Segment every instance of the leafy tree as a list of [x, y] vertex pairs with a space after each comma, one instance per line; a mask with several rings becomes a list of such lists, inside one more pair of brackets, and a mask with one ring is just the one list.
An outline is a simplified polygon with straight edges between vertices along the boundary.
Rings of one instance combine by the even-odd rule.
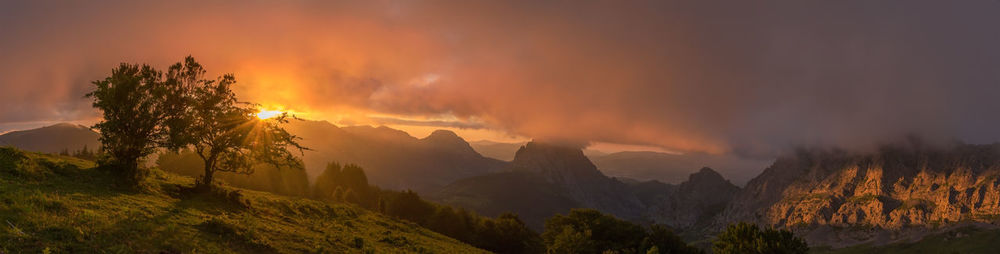
[[162, 73], [147, 65], [136, 65], [124, 63], [113, 69], [111, 75], [102, 80], [92, 81], [97, 88], [85, 96], [94, 100], [92, 106], [102, 111], [103, 120], [94, 126], [100, 133], [100, 140], [104, 145], [102, 149], [110, 156], [110, 160], [101, 163], [111, 165], [113, 170], [121, 175], [127, 185], [139, 185], [145, 177], [145, 172], [140, 166], [140, 159], [153, 153], [160, 143], [165, 140], [166, 131], [162, 125], [166, 119], [177, 113], [166, 110], [166, 102], [176, 95], [169, 93], [168, 84], [162, 82]]
[[493, 239], [493, 248], [488, 249], [497, 253], [538, 253], [545, 249], [539, 235], [528, 228], [524, 222], [515, 214], [507, 212], [502, 214], [495, 219], [487, 221], [492, 221], [492, 227], [487, 227], [493, 231], [486, 234], [484, 238], [489, 239]]
[[656, 224], [651, 226], [647, 231], [647, 235], [643, 242], [643, 249], [647, 249], [647, 253], [669, 253], [673, 254], [702, 253], [702, 251], [687, 244], [681, 238], [675, 234], [668, 228], [665, 226]]
[[279, 125], [288, 122], [286, 113], [268, 120], [256, 119], [257, 105], [238, 101], [231, 87], [237, 82], [232, 74], [226, 74], [213, 80], [204, 79], [206, 70], [189, 55], [183, 62], [172, 65], [168, 70], [165, 81], [171, 92], [182, 96], [168, 98], [162, 109], [184, 113], [163, 121], [165, 129], [169, 129], [167, 147], [174, 150], [191, 146], [195, 152], [204, 161], [204, 174], [199, 182], [200, 188], [210, 188], [215, 172], [230, 172], [240, 174], [252, 174], [257, 163], [267, 163], [279, 168], [288, 167], [299, 169], [303, 168], [302, 162], [289, 151], [289, 147], [301, 150], [306, 149], [297, 143], [298, 138], [285, 130]]
[[547, 253], [557, 254], [588, 253], [594, 253], [596, 248], [591, 240], [592, 236], [592, 231], [589, 230], [581, 231], [569, 225], [565, 225], [561, 229], [547, 228], [545, 233], [543, 234], [547, 247]]
[[394, 195], [386, 205], [386, 214], [423, 225], [435, 211], [434, 205], [421, 199], [417, 193], [411, 190], [407, 190]]
[[[377, 207], [379, 200], [375, 190], [368, 183], [366, 175], [361, 167], [351, 164], [342, 167], [339, 163], [329, 163], [323, 173], [318, 176], [312, 190], [312, 196], [317, 199], [324, 200], [343, 201], [357, 204], [363, 207], [373, 209]], [[335, 192], [338, 188], [342, 191], [339, 193]]]
[[719, 234], [713, 242], [713, 253], [722, 254], [736, 253], [745, 254], [780, 254], [807, 253], [809, 249], [808, 246], [804, 240], [795, 236], [792, 232], [785, 230], [779, 230], [768, 228], [763, 230], [756, 225], [741, 222], [737, 224], [729, 225], [725, 231]]
[[641, 241], [645, 238], [646, 234], [642, 227], [592, 209], [573, 209], [566, 215], [558, 214], [546, 220], [545, 225], [545, 231], [542, 236], [548, 246], [559, 246], [560, 237], [572, 237], [571, 240], [575, 240], [578, 235], [588, 236], [589, 241], [579, 253], [601, 253], [608, 250], [619, 251], [634, 253], [640, 248]]
[[613, 217], [592, 209], [573, 209], [566, 215], [556, 215], [546, 220], [545, 231], [542, 236], [546, 245], [547, 252], [552, 253], [702, 253], [701, 251], [688, 245], [667, 228], [661, 225], [653, 225], [647, 230], [636, 224]]

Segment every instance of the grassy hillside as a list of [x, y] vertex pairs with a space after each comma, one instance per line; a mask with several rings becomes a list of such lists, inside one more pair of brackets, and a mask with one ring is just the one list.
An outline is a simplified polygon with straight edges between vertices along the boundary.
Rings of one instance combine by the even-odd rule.
[[0, 146], [0, 253], [40, 253], [47, 249], [53, 253], [103, 252], [112, 253], [275, 253], [300, 253], [304, 252], [339, 253], [479, 253], [483, 251], [409, 223], [402, 222], [352, 206], [332, 204], [253, 191], [224, 187], [213, 193], [193, 194], [185, 189], [193, 184], [193, 179], [168, 173], [153, 172], [151, 190], [140, 192], [126, 191], [116, 188], [110, 174], [94, 167], [92, 162], [71, 158], [24, 152]]
[[997, 244], [1000, 243], [1000, 231], [996, 230], [968, 227], [951, 231], [928, 236], [916, 242], [908, 243], [898, 243], [880, 246], [861, 245], [838, 249], [832, 249], [824, 247], [814, 248], [812, 253], [821, 254], [847, 254], [874, 253], [897, 254], [906, 254], [959, 253], [963, 254], [986, 253], [997, 253]]

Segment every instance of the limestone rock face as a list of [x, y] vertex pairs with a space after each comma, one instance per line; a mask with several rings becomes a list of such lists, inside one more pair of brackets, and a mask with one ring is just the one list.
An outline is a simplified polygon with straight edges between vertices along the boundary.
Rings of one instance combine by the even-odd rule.
[[960, 221], [993, 222], [1000, 212], [1000, 144], [988, 145], [955, 144], [944, 147], [929, 147], [914, 143], [883, 146], [875, 152], [861, 154], [835, 150], [800, 150], [795, 155], [780, 158], [759, 176], [750, 181], [743, 191], [738, 194], [717, 220], [717, 225], [739, 221], [747, 221], [780, 227], [814, 227], [818, 226], [851, 227], [863, 226], [891, 230], [917, 226], [932, 226]]
[[536, 142], [529, 142], [519, 149], [511, 163], [512, 171], [517, 172], [527, 172], [539, 175], [548, 182], [553, 184], [563, 191], [565, 195], [587, 207], [610, 213], [625, 219], [639, 219], [644, 209], [643, 205], [630, 190], [629, 186], [617, 180], [606, 176], [598, 170], [594, 164], [583, 154], [582, 150], [567, 147]]

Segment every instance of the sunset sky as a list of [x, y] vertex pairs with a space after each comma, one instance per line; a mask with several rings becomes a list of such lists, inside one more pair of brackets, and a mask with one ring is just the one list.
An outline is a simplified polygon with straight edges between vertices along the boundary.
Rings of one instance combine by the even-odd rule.
[[976, 143], [1000, 142], [1000, 0], [964, 1], [907, 1], [905, 5], [878, 1], [274, 1], [4, 1], [0, 2], [0, 132], [62, 122], [93, 123], [99, 115], [82, 96], [93, 88], [89, 82], [107, 76], [118, 62], [148, 63], [161, 69], [192, 54], [214, 75], [233, 72], [239, 81], [237, 92], [242, 99], [263, 104], [269, 110], [290, 111], [304, 118], [330, 121], [339, 125], [389, 125], [421, 138], [435, 129], [450, 128], [469, 140], [521, 141], [533, 138], [622, 148], [624, 144], [675, 152], [734, 153], [749, 156], [768, 156], [797, 145], [865, 146], [911, 134]]

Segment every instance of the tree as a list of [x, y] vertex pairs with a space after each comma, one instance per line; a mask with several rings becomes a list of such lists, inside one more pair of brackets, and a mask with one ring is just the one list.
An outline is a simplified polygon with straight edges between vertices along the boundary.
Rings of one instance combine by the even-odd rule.
[[558, 214], [546, 220], [545, 225], [545, 232], [541, 235], [549, 247], [557, 245], [558, 237], [567, 236], [575, 237], [581, 235], [589, 236], [588, 248], [581, 253], [601, 253], [608, 250], [630, 252], [634, 252], [639, 248], [642, 240], [645, 236], [645, 231], [640, 226], [591, 209], [573, 209], [566, 215]]
[[305, 149], [296, 141], [300, 138], [287, 132], [279, 125], [288, 122], [286, 113], [267, 120], [258, 119], [255, 115], [258, 105], [238, 101], [231, 88], [236, 82], [234, 75], [226, 74], [213, 80], [204, 79], [206, 70], [189, 55], [185, 60], [169, 67], [165, 81], [170, 92], [181, 96], [167, 98], [162, 109], [182, 113], [163, 121], [164, 129], [169, 130], [165, 147], [176, 150], [190, 146], [204, 162], [204, 174], [197, 185], [202, 189], [211, 188], [214, 174], [218, 172], [230, 172], [240, 174], [253, 174], [255, 164], [265, 163], [280, 168], [288, 167], [299, 169], [303, 168], [302, 162], [290, 152], [289, 148], [298, 149], [300, 153]]
[[692, 253], [690, 254], [702, 253], [702, 251], [687, 244], [678, 236], [665, 226], [657, 224], [654, 224], [649, 227], [646, 238], [643, 240], [642, 249], [647, 249], [647, 253], [662, 253], [681, 254]]
[[[342, 201], [353, 203], [369, 209], [376, 209], [379, 205], [379, 198], [373, 187], [368, 184], [366, 175], [361, 167], [353, 164], [348, 164], [342, 167], [339, 163], [328, 163], [327, 167], [317, 178], [312, 190], [312, 197], [316, 199]], [[335, 189], [341, 189], [342, 193], [338, 195], [333, 195]]]
[[394, 194], [392, 198], [386, 203], [386, 214], [398, 218], [424, 225], [430, 217], [436, 210], [433, 204], [427, 202], [421, 199], [418, 194], [411, 190], [407, 190], [402, 192]]
[[636, 224], [613, 217], [592, 209], [574, 209], [565, 215], [558, 214], [546, 220], [545, 227], [542, 237], [546, 245], [547, 252], [552, 253], [647, 253], [651, 251], [655, 253], [702, 253], [701, 251], [685, 243], [668, 229], [661, 225], [653, 225], [648, 230]]
[[713, 242], [713, 253], [722, 254], [734, 253], [749, 254], [780, 254], [807, 253], [809, 249], [808, 246], [804, 240], [795, 236], [792, 232], [785, 230], [778, 230], [770, 228], [762, 230], [756, 225], [741, 222], [741, 223], [729, 225], [725, 231], [719, 234]]
[[97, 88], [85, 96], [94, 100], [92, 106], [102, 111], [103, 120], [94, 126], [100, 133], [100, 141], [104, 144], [102, 148], [111, 158], [103, 164], [111, 164], [113, 170], [122, 176], [126, 183], [137, 187], [143, 180], [146, 174], [140, 167], [139, 159], [153, 153], [158, 146], [164, 139], [166, 132], [162, 124], [167, 118], [176, 113], [166, 110], [165, 103], [176, 95], [169, 93], [168, 85], [162, 81], [162, 73], [147, 65], [136, 65], [124, 63], [113, 69], [111, 75], [102, 80], [92, 81]]
[[544, 249], [542, 241], [539, 235], [527, 227], [527, 225], [515, 214], [506, 212], [492, 220], [494, 233], [486, 235], [493, 239], [495, 247], [489, 250], [498, 253], [535, 253], [542, 252]]

